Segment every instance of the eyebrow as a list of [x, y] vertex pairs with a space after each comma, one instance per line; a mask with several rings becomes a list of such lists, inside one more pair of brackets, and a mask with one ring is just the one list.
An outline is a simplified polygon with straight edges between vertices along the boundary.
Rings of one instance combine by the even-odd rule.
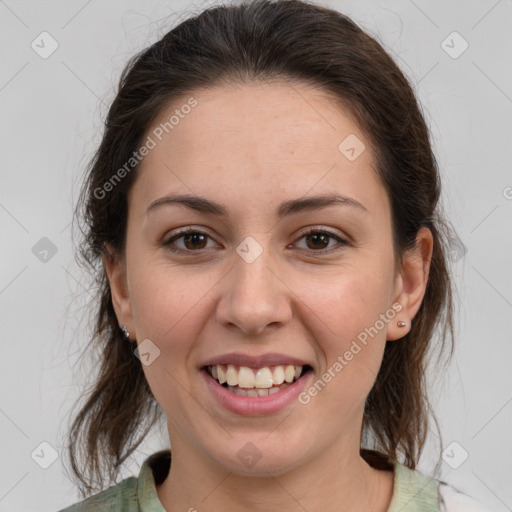
[[[332, 206], [348, 206], [365, 212], [369, 212], [360, 202], [350, 197], [340, 194], [326, 194], [321, 195], [290, 200], [281, 203], [277, 211], [277, 217], [280, 219], [296, 213], [315, 210]], [[147, 209], [146, 213], [148, 214], [162, 207], [177, 204], [198, 212], [210, 214], [220, 217], [229, 217], [228, 211], [225, 205], [196, 195], [177, 195], [169, 194], [152, 202]]]

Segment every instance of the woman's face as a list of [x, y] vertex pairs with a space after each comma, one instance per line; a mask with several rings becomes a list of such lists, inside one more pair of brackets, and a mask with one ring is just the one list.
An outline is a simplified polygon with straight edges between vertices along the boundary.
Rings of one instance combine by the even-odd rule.
[[[409, 310], [398, 303], [405, 284], [399, 273], [395, 274], [389, 199], [375, 172], [368, 139], [347, 113], [332, 105], [324, 93], [302, 84], [249, 84], [194, 91], [195, 107], [185, 108], [188, 96], [163, 111], [146, 135], [156, 144], [143, 159], [130, 194], [125, 258], [110, 277], [118, 319], [138, 341], [145, 374], [154, 395], [167, 417], [173, 453], [202, 458], [236, 473], [284, 472], [329, 451], [335, 445], [358, 455], [364, 403], [379, 370], [386, 341], [402, 337], [409, 329], [396, 327], [397, 319], [408, 320]], [[305, 373], [292, 384], [281, 381], [299, 374], [301, 365]], [[187, 203], [170, 199], [185, 195], [196, 199]], [[224, 371], [231, 387], [220, 385]], [[178, 236], [187, 227], [197, 234]], [[175, 113], [171, 128], [161, 129]]]

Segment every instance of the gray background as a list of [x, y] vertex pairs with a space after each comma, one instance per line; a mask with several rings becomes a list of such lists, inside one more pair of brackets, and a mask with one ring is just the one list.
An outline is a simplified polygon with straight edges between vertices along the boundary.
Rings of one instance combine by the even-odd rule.
[[[0, 278], [0, 315], [2, 339], [0, 418], [0, 511], [55, 511], [79, 499], [63, 467], [65, 435], [70, 411], [86, 379], [88, 368], [76, 362], [88, 332], [88, 322], [82, 307], [90, 292], [79, 268], [74, 264], [71, 237], [71, 215], [83, 170], [102, 134], [102, 123], [124, 64], [132, 54], [158, 39], [168, 28], [210, 4], [181, 1], [24, 1], [0, 0], [0, 49], [1, 55], [0, 98], [2, 150], [0, 200], [1, 259]], [[322, 2], [349, 15], [382, 41], [415, 85], [435, 140], [435, 148], [444, 180], [444, 206], [463, 244], [455, 244], [452, 264], [458, 288], [457, 352], [444, 380], [433, 374], [433, 396], [446, 450], [442, 468], [443, 478], [499, 510], [512, 510], [512, 381], [509, 367], [512, 360], [512, 277], [511, 266], [512, 175], [510, 171], [512, 141], [511, 0], [436, 2], [402, 0], [384, 2], [332, 1]], [[139, 466], [148, 454], [166, 445], [166, 432], [149, 437], [126, 466], [122, 478], [138, 473]], [[44, 30], [58, 42], [58, 49], [45, 60], [30, 46]], [[436, 459], [435, 444], [430, 444], [420, 464], [421, 471], [430, 472]]]

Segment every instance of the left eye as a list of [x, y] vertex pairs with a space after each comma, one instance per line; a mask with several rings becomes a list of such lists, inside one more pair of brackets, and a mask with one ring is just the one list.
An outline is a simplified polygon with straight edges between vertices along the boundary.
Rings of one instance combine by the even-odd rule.
[[[190, 228], [189, 230], [183, 231], [172, 237], [164, 244], [171, 252], [196, 252], [206, 249], [207, 240], [212, 238], [207, 234]], [[349, 245], [346, 241], [333, 233], [326, 231], [316, 229], [312, 229], [301, 236], [298, 240], [305, 239], [307, 247], [301, 248], [311, 252], [319, 252], [329, 247], [329, 243], [334, 240], [341, 245]], [[176, 241], [181, 239], [185, 247], [177, 247]]]
[[[299, 240], [305, 239], [307, 245], [310, 244], [310, 246], [305, 249], [314, 252], [320, 252], [317, 250], [327, 249], [325, 248], [329, 246], [329, 242], [333, 240], [337, 241], [340, 245], [347, 245], [347, 242], [336, 235], [328, 231], [324, 231], [316, 229], [312, 229], [300, 237]], [[311, 245], [314, 245], [313, 249], [311, 249]]]

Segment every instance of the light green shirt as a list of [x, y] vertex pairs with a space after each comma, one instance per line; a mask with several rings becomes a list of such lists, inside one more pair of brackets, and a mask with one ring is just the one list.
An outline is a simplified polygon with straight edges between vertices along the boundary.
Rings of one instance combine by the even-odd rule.
[[[58, 512], [166, 512], [158, 498], [156, 486], [166, 478], [170, 465], [170, 450], [163, 450], [153, 454], [144, 461], [138, 477], [130, 477], [104, 491], [94, 495]], [[439, 512], [438, 480], [426, 476], [418, 471], [409, 469], [395, 461], [391, 461], [394, 467], [394, 491], [388, 512]]]

